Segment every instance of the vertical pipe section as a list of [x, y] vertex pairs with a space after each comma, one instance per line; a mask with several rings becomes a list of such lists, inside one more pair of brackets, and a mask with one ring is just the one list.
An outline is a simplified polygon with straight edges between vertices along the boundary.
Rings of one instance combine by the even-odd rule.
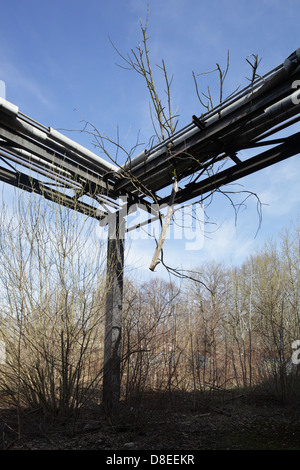
[[120, 373], [121, 351], [122, 327], [122, 311], [123, 289], [124, 253], [125, 225], [125, 219], [117, 212], [108, 218], [107, 264], [106, 287], [106, 308], [105, 329], [104, 352], [103, 400], [103, 404], [105, 412], [110, 419], [116, 411], [118, 406], [120, 395]]

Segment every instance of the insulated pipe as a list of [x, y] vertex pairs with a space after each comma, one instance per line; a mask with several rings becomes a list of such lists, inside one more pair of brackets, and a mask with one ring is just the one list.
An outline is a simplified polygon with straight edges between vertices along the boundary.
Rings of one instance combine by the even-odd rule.
[[[270, 73], [267, 73], [268, 77], [265, 81], [263, 76], [261, 82], [256, 87], [254, 91], [251, 86], [244, 89], [244, 92], [240, 98], [230, 103], [223, 108], [219, 106], [216, 111], [212, 110], [214, 113], [211, 117], [206, 120], [206, 127], [212, 124], [216, 121], [220, 119], [220, 112], [223, 118], [240, 107], [247, 103], [250, 99], [254, 99], [258, 96], [273, 88], [295, 72], [298, 66], [300, 58], [300, 48], [299, 48], [285, 60], [283, 64], [275, 69], [274, 68], [275, 73], [269, 77]], [[189, 139], [201, 131], [195, 126], [195, 127], [186, 132], [177, 139], [176, 134], [166, 141], [164, 146], [152, 153], [151, 150], [148, 152], [142, 152], [117, 170], [119, 174], [122, 170], [129, 171], [135, 170], [144, 163], [148, 163], [154, 159], [166, 153], [168, 144], [174, 147]]]
[[[111, 181], [102, 181], [99, 172], [99, 168], [97, 169], [96, 165], [89, 162], [83, 157], [68, 150], [63, 148], [52, 140], [49, 144], [47, 141], [43, 142], [39, 142], [38, 139], [28, 138], [18, 127], [17, 132], [11, 124], [10, 129], [6, 129], [8, 120], [4, 120], [5, 127], [0, 125], [0, 136], [13, 143], [13, 148], [18, 147], [24, 148], [35, 155], [45, 160], [45, 166], [49, 162], [60, 168], [70, 172], [74, 178], [81, 177], [85, 182], [89, 181], [109, 192], [113, 190], [113, 185]], [[0, 114], [0, 124], [3, 118]], [[60, 154], [56, 151], [58, 147]], [[14, 119], [13, 124], [17, 123]], [[37, 133], [41, 131], [36, 130]], [[70, 153], [72, 158], [70, 158]], [[93, 171], [90, 170], [91, 167]]]
[[220, 117], [219, 113], [222, 113], [222, 117], [225, 117], [229, 114], [245, 104], [253, 97], [253, 93], [248, 93], [232, 104], [229, 104], [228, 106], [212, 115], [211, 117], [206, 120], [206, 129], [202, 130], [195, 126], [183, 134], [177, 139], [175, 134], [172, 138], [165, 142], [165, 145], [158, 150], [154, 152], [143, 152], [138, 155], [130, 161], [117, 170], [117, 174], [123, 171], [121, 170], [130, 171], [135, 170], [143, 164], [148, 163], [158, 157], [166, 153], [168, 149], [168, 143], [171, 149], [179, 145], [188, 140], [197, 134], [201, 135], [205, 138], [206, 131], [210, 132], [209, 131], [209, 127], [215, 122], [220, 121]]
[[[118, 169], [118, 173], [122, 171], [122, 169], [130, 171], [141, 163], [145, 163], [166, 152], [168, 143], [173, 146], [180, 144], [180, 143], [199, 132], [199, 128], [192, 123], [187, 126], [173, 135], [170, 139], [162, 143], [158, 144], [148, 151], [143, 151], [131, 160]], [[219, 119], [219, 114], [221, 111], [223, 116], [234, 109], [239, 106], [241, 99], [245, 100], [245, 94], [247, 101], [253, 94], [253, 88], [248, 86], [240, 92], [235, 95], [235, 96], [238, 101], [231, 99], [224, 102], [217, 106], [212, 110], [205, 114], [202, 119], [206, 121], [206, 126]], [[255, 87], [260, 88], [261, 83]], [[249, 88], [251, 88], [251, 93], [249, 93]], [[231, 108], [234, 103], [234, 106], [231, 110]]]
[[3, 111], [10, 115], [14, 116], [15, 117], [18, 115], [19, 109], [16, 105], [13, 104], [1, 97], [0, 98], [0, 111]]
[[115, 172], [118, 170], [118, 167], [109, 162], [108, 162], [79, 144], [50, 127], [49, 128], [49, 133], [52, 138], [59, 143], [73, 151], [80, 154], [86, 158], [102, 166], [106, 171], [110, 171]]
[[[71, 168], [71, 172], [67, 167], [63, 168], [61, 164], [57, 164], [56, 161], [52, 162], [42, 158], [40, 158], [33, 154], [25, 150], [21, 149], [14, 149], [14, 152], [9, 151], [13, 154], [17, 156], [21, 159], [32, 163], [31, 170], [36, 171], [37, 166], [42, 168], [47, 169], [55, 175], [56, 173], [59, 178], [63, 178], [67, 180], [73, 184], [78, 185], [82, 182], [88, 181], [95, 184], [95, 185], [99, 185], [99, 181], [97, 177], [88, 173], [85, 173], [85, 169], [77, 168], [76, 170]], [[74, 174], [77, 173], [77, 175], [80, 179], [78, 181], [74, 180]], [[6, 158], [11, 159], [10, 155], [7, 155]]]
[[[197, 146], [205, 145], [205, 141], [212, 138], [221, 132], [225, 132], [227, 127], [236, 124], [235, 128], [232, 132], [232, 134], [238, 132], [236, 126], [240, 125], [238, 121], [247, 119], [247, 115], [250, 113], [254, 114], [261, 109], [261, 113], [270, 101], [270, 98], [264, 95], [255, 103], [249, 103], [250, 99], [255, 99], [253, 95], [249, 95], [232, 104], [223, 110], [221, 119], [218, 114], [214, 115], [206, 121], [206, 127], [203, 131], [196, 128], [196, 130], [186, 133], [181, 139], [173, 140], [173, 144], [172, 148], [178, 152], [183, 152], [188, 149], [188, 146], [198, 145]], [[145, 164], [152, 166], [156, 158], [161, 157], [167, 154], [160, 151], [152, 154], [142, 162], [134, 167], [133, 171], [136, 176], [143, 171], [143, 165]], [[286, 85], [281, 87], [280, 94], [284, 94], [288, 89]], [[187, 141], [194, 137], [194, 142], [189, 144]], [[224, 139], [226, 139], [226, 135], [223, 135]], [[122, 184], [120, 186], [121, 189]]]
[[[32, 161], [32, 163], [31, 168], [35, 171], [34, 165], [36, 165], [42, 168], [47, 168], [55, 174], [59, 174], [59, 177], [63, 176], [63, 177], [71, 179], [72, 178], [72, 174], [68, 171], [54, 164], [44, 160], [44, 159], [40, 158], [33, 154], [23, 149], [22, 149], [17, 148], [12, 153], [10, 148], [10, 151], [12, 154], [17, 156], [21, 159], [27, 161], [30, 165]], [[9, 155], [5, 157], [10, 160], [10, 155]]]
[[[250, 113], [254, 114], [258, 112], [264, 113], [263, 112], [270, 102], [270, 97], [263, 95], [256, 102], [252, 103], [254, 96], [250, 94], [241, 98], [236, 102], [226, 107], [222, 112], [222, 117], [220, 118], [218, 113], [211, 116], [206, 122], [206, 128], [202, 130], [195, 126], [194, 130], [187, 132], [178, 139], [172, 139], [172, 149], [177, 151], [179, 153], [188, 150], [188, 145], [192, 146], [197, 145], [197, 147], [207, 145], [207, 141], [213, 138], [219, 133], [223, 131], [225, 132], [228, 126], [234, 126], [235, 128], [232, 132], [236, 133], [237, 131], [236, 127], [241, 119], [245, 120]], [[156, 165], [159, 165], [159, 162], [155, 163], [155, 159], [166, 155], [167, 145], [167, 141], [164, 147], [165, 153], [162, 150], [152, 153], [138, 164], [135, 165], [133, 169], [135, 176], [139, 177], [139, 173], [143, 173], [143, 167], [146, 163], [149, 169]], [[283, 84], [278, 92], [281, 96], [286, 94], [291, 88], [285, 84]], [[194, 142], [189, 144], [187, 141], [192, 138], [194, 136]], [[119, 189], [120, 189], [125, 185], [120, 182]], [[226, 134], [222, 137], [226, 138]], [[236, 121], [236, 126], [234, 125]]]
[[[75, 187], [76, 183], [62, 175], [60, 173], [59, 177], [56, 172], [51, 169], [45, 169], [45, 165], [35, 164], [34, 168], [27, 158], [24, 158], [20, 155], [14, 156], [14, 154], [9, 155], [9, 157], [3, 152], [0, 151], [0, 155], [9, 160], [15, 163], [20, 164], [25, 167], [35, 172], [53, 180], [57, 183], [63, 184], [65, 186], [71, 187], [71, 183]], [[80, 185], [77, 185], [77, 188], [80, 189]]]
[[[247, 122], [246, 129], [241, 131], [238, 138], [234, 140], [237, 146], [242, 143], [247, 142], [274, 126], [285, 120], [290, 118], [299, 113], [300, 104], [299, 100], [299, 90], [296, 90], [295, 92], [269, 107], [264, 110], [264, 113], [253, 119]], [[228, 134], [229, 139], [234, 137], [232, 132], [232, 135]], [[226, 142], [227, 135], [222, 141]]]
[[[15, 119], [15, 124], [11, 123], [13, 127], [19, 130], [22, 129], [24, 133], [40, 141], [45, 142], [50, 138], [55, 142], [72, 151], [79, 154], [88, 160], [100, 167], [107, 172], [116, 172], [118, 167], [109, 162], [108, 162], [89, 150], [50, 127], [48, 129], [48, 133], [46, 130], [42, 130], [30, 123], [29, 123], [27, 119], [23, 118], [21, 112], [19, 116], [19, 108], [15, 105], [0, 97], [0, 112], [2, 111], [6, 114]], [[48, 141], [47, 145], [52, 146]], [[6, 124], [5, 118], [4, 120]]]
[[[0, 120], [8, 127], [20, 133], [22, 133], [40, 142], [44, 145], [55, 150], [64, 155], [68, 156], [67, 151], [71, 153], [70, 159], [74, 160], [77, 164], [79, 163], [83, 166], [85, 166], [84, 160], [93, 164], [93, 171], [100, 169], [105, 172], [115, 172], [117, 167], [107, 162], [97, 155], [80, 145], [74, 142], [53, 129], [52, 130], [52, 135], [49, 130], [42, 130], [31, 124], [28, 121], [18, 117], [12, 120], [12, 118], [8, 121], [6, 116], [0, 117]], [[76, 156], [82, 161], [76, 162]], [[1, 114], [1, 107], [0, 112]]]

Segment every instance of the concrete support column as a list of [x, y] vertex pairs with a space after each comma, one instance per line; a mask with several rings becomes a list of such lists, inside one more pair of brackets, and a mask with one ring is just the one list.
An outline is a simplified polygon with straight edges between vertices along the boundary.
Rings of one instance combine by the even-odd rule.
[[104, 357], [103, 396], [103, 403], [106, 414], [111, 418], [118, 406], [120, 395], [120, 371], [121, 351], [122, 329], [122, 311], [123, 289], [124, 253], [125, 225], [125, 221], [117, 212], [113, 217], [109, 217], [108, 228], [107, 263], [106, 286], [106, 307], [105, 330]]

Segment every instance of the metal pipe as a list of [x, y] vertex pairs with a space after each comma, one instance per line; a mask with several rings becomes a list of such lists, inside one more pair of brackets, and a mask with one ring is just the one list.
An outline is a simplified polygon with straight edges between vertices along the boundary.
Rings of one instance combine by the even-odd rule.
[[8, 114], [13, 116], [17, 116], [18, 112], [19, 112], [19, 108], [15, 105], [11, 103], [3, 98], [0, 97], [0, 111], [3, 111]]
[[7, 117], [2, 116], [0, 111], [0, 122], [3, 122], [5, 126], [11, 129], [11, 131], [16, 132], [22, 137], [23, 134], [39, 142], [54, 152], [57, 152], [71, 160], [77, 164], [81, 165], [85, 170], [89, 168], [99, 176], [99, 170], [106, 173], [110, 173], [113, 171], [111, 165], [96, 155], [81, 146], [76, 149], [71, 149], [71, 145], [67, 149], [63, 141], [55, 140], [53, 136], [50, 135], [49, 130], [46, 132], [27, 122], [18, 118], [8, 120]]
[[262, 134], [260, 134], [253, 139], [252, 141], [254, 142], [262, 140], [267, 138], [274, 134], [283, 130], [295, 124], [300, 121], [300, 115], [299, 115], [295, 117], [270, 129]]
[[226, 116], [245, 104], [249, 101], [252, 95], [245, 95], [236, 102], [227, 106], [222, 111], [221, 109], [218, 113], [214, 113], [210, 118], [206, 120], [206, 129], [202, 130], [195, 126], [186, 132], [177, 139], [174, 135], [173, 138], [165, 142], [163, 147], [158, 150], [159, 151], [146, 153], [144, 152], [138, 155], [133, 159], [129, 162], [117, 170], [118, 173], [122, 172], [123, 169], [127, 171], [131, 171], [136, 170], [143, 165], [167, 153], [170, 148], [174, 148], [178, 146], [187, 141], [193, 137], [198, 134], [205, 138], [212, 131], [208, 128], [216, 122], [220, 121], [220, 117], [219, 112], [222, 112], [222, 117], [226, 117]]
[[[231, 99], [228, 104], [227, 102], [222, 103], [211, 111], [209, 116], [203, 116], [206, 120], [206, 127], [212, 125], [215, 121], [220, 119], [220, 113], [222, 113], [222, 117], [228, 116], [228, 115], [251, 100], [268, 91], [275, 86], [281, 83], [283, 79], [295, 73], [296, 65], [292, 66], [293, 64], [292, 60], [296, 60], [298, 64], [300, 57], [300, 49], [296, 49], [298, 50], [292, 54], [279, 66], [264, 76], [256, 85], [254, 90], [252, 84], [242, 90], [241, 95], [237, 94], [236, 99]], [[135, 170], [143, 164], [147, 163], [164, 154], [168, 148], [168, 145], [174, 147], [189, 139], [198, 133], [202, 133], [197, 126], [195, 126], [185, 132], [178, 138], [176, 133], [169, 139], [165, 141], [163, 146], [157, 151], [142, 152], [117, 170], [119, 174], [122, 170], [129, 171]]]
[[[37, 166], [44, 169], [48, 169], [52, 173], [58, 175], [58, 177], [62, 177], [70, 179], [75, 184], [74, 180], [72, 180], [72, 174], [68, 171], [52, 163], [47, 161], [44, 159], [40, 158], [24, 149], [9, 149], [9, 154], [6, 155], [6, 158], [11, 160], [13, 155], [17, 158], [12, 159], [17, 163], [18, 163], [16, 159], [18, 158], [24, 161], [28, 162], [30, 168], [35, 172], [35, 166]], [[24, 164], [20, 162], [19, 164]]]
[[118, 167], [100, 157], [86, 148], [67, 137], [62, 134], [49, 126], [49, 134], [54, 140], [67, 147], [71, 150], [75, 152], [80, 154], [86, 158], [99, 165], [108, 172], [113, 172], [117, 171]]
[[[264, 112], [264, 108], [268, 106], [275, 98], [263, 95], [257, 100], [252, 102], [254, 99], [252, 95], [240, 99], [238, 103], [233, 103], [222, 111], [222, 119], [218, 114], [214, 115], [206, 121], [206, 129], [200, 131], [197, 126], [195, 131], [187, 133], [180, 139], [173, 141], [173, 152], [176, 148], [176, 154], [188, 152], [190, 147], [197, 146], [197, 153], [207, 151], [207, 144], [211, 148], [211, 152], [213, 152], [211, 140], [215, 139], [216, 136], [220, 137], [220, 133], [223, 132], [222, 141], [226, 139], [227, 134], [232, 134], [231, 139], [241, 132], [240, 127], [241, 122], [244, 121], [244, 125], [247, 125], [248, 116], [255, 116], [259, 113]], [[147, 172], [154, 168], [157, 171], [166, 164], [166, 152], [156, 152], [148, 157], [146, 160], [136, 165], [133, 171], [134, 176], [138, 178], [145, 177], [144, 166], [147, 162]], [[284, 95], [291, 89], [286, 83], [280, 87], [280, 96]], [[120, 189], [126, 186], [126, 183], [121, 182], [117, 187]], [[231, 131], [227, 130], [228, 126], [231, 126]], [[195, 135], [192, 142], [193, 133]], [[175, 156], [174, 152], [171, 156]]]
[[19, 118], [24, 120], [30, 124], [31, 124], [36, 127], [47, 132], [48, 132], [49, 128], [40, 123], [32, 118], [19, 111], [18, 116]]
[[[235, 140], [235, 145], [239, 145], [252, 139], [261, 134], [265, 131], [269, 129], [283, 121], [290, 118], [299, 113], [300, 103], [296, 104], [295, 103], [294, 99], [298, 98], [299, 94], [299, 90], [297, 90], [288, 96], [271, 106], [265, 109], [264, 113], [249, 121], [247, 123], [246, 129], [239, 133], [239, 136]], [[229, 134], [226, 138], [232, 139], [234, 137]]]
[[[126, 171], [136, 169], [136, 167], [142, 163], [146, 163], [152, 160], [166, 152], [168, 148], [178, 145], [192, 136], [199, 133], [199, 128], [192, 123], [191, 123], [183, 129], [166, 140], [150, 149], [149, 151], [145, 150], [119, 168], [118, 173], [122, 172], [123, 168]], [[220, 119], [219, 113], [223, 110], [222, 116], [224, 116], [240, 105], [240, 101], [243, 97], [243, 101], [245, 101], [245, 95], [248, 102], [248, 100], [251, 95], [245, 93], [252, 87], [247, 87], [241, 98], [237, 101], [231, 100], [229, 103], [225, 102], [215, 108], [203, 116], [202, 120], [206, 119], [206, 128], [215, 121]], [[234, 104], [234, 107], [230, 107]]]
[[30, 136], [42, 142], [51, 147], [51, 140], [62, 147], [61, 151], [67, 148], [73, 152], [78, 154], [99, 167], [106, 172], [115, 172], [118, 168], [118, 167], [100, 157], [86, 148], [65, 136], [51, 127], [47, 128], [33, 120], [29, 121], [26, 116], [19, 112], [19, 108], [6, 100], [0, 97], [0, 114], [2, 110], [13, 118], [11, 122], [8, 123], [4, 120], [9, 126]]
[[[256, 102], [253, 95], [242, 98], [237, 102], [230, 105], [222, 111], [222, 119], [218, 115], [214, 115], [206, 121], [206, 129], [202, 130], [197, 129], [194, 139], [194, 142], [187, 142], [193, 138], [192, 133], [188, 133], [185, 135], [185, 139], [179, 139], [173, 142], [173, 151], [176, 147], [176, 153], [188, 151], [188, 147], [192, 147], [193, 145], [197, 145], [198, 149], [197, 151], [201, 151], [201, 145], [205, 145], [208, 141], [212, 139], [217, 135], [220, 137], [220, 132], [224, 131], [221, 141], [226, 140], [227, 135], [225, 131], [228, 126], [233, 126], [233, 129], [227, 133], [232, 135], [231, 140], [237, 132], [240, 133], [240, 125], [241, 121], [246, 119], [251, 116], [255, 116], [259, 112], [264, 112], [264, 108], [268, 106], [270, 102], [274, 101], [274, 96], [262, 94]], [[139, 173], [143, 173], [143, 165], [147, 164], [147, 170], [160, 164], [164, 164], [166, 155], [160, 152], [159, 154], [153, 154], [145, 161], [141, 163], [134, 168], [134, 176], [139, 177]], [[290, 90], [290, 86], [285, 83], [277, 90], [279, 95], [284, 95]], [[155, 162], [158, 157], [163, 157], [163, 160]]]
[[[34, 167], [29, 161], [29, 160], [20, 156], [15, 156], [12, 154], [8, 156], [8, 155], [0, 150], [0, 155], [5, 159], [27, 168], [35, 173], [41, 174], [43, 176], [60, 183], [65, 187], [71, 187], [71, 185], [76, 186], [76, 184], [73, 180], [69, 180], [64, 176], [59, 175], [54, 171], [50, 169], [46, 170], [44, 165], [35, 164]], [[77, 188], [80, 188], [79, 184], [77, 184]], [[20, 163], [20, 159], [22, 160]], [[76, 188], [71, 188], [74, 189]]]

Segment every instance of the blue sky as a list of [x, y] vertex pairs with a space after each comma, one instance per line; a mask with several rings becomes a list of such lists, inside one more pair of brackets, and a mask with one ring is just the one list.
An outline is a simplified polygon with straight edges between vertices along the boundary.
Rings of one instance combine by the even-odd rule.
[[[127, 54], [141, 38], [139, 26], [140, 17], [144, 22], [149, 3], [150, 52], [154, 65], [164, 59], [170, 75], [174, 75], [172, 86], [173, 106], [179, 109], [179, 128], [189, 123], [193, 114], [201, 114], [202, 110], [197, 100], [192, 77], [193, 70], [196, 74], [213, 69], [217, 62], [225, 68], [227, 51], [230, 50], [230, 66], [226, 86], [229, 93], [239, 85], [246, 86], [250, 71], [245, 59], [251, 52], [261, 57], [260, 74], [265, 73], [278, 65], [291, 53], [300, 46], [299, 29], [299, 3], [295, 0], [209, 0], [112, 0], [108, 1], [94, 0], [12, 0], [1, 3], [0, 56], [0, 79], [6, 82], [6, 99], [19, 106], [21, 111], [46, 125], [59, 129], [80, 129], [82, 117], [91, 122], [100, 130], [115, 138], [118, 127], [121, 143], [130, 148], [135, 142], [138, 131], [142, 142], [147, 142], [152, 133], [148, 109], [148, 97], [142, 80], [132, 72], [123, 70], [115, 64], [120, 61], [110, 42], [109, 37], [123, 54]], [[165, 246], [165, 259], [170, 264], [190, 269], [212, 259], [238, 265], [253, 251], [260, 248], [269, 237], [276, 239], [280, 231], [299, 215], [300, 190], [299, 185], [300, 162], [297, 156], [242, 180], [244, 189], [254, 191], [264, 203], [261, 228], [256, 235], [259, 222], [255, 199], [248, 201], [246, 210], [241, 211], [235, 225], [234, 213], [226, 198], [217, 198], [207, 210], [211, 223], [202, 248], [196, 251], [186, 250], [184, 241], [167, 240]], [[136, 240], [128, 244], [127, 261], [147, 275], [154, 248], [152, 241]], [[81, 133], [65, 131], [66, 135], [96, 152], [90, 137]], [[199, 83], [200, 89], [205, 91], [208, 84], [214, 89], [213, 76], [204, 75]], [[163, 269], [157, 268], [158, 275], [163, 275]]]

